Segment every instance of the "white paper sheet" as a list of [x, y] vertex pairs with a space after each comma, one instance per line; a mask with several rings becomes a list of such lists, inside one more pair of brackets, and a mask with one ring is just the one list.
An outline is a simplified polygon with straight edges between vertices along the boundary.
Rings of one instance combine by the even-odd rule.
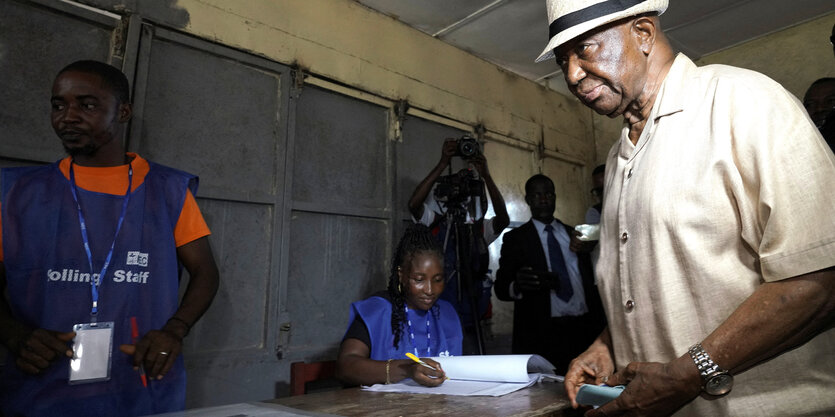
[[468, 356], [433, 357], [432, 359], [440, 363], [444, 371], [450, 379], [462, 380], [527, 383], [529, 379], [528, 373], [553, 373], [553, 365], [541, 356], [537, 355], [474, 355]]
[[362, 388], [363, 390], [379, 392], [392, 392], [438, 394], [468, 396], [501, 396], [532, 385], [543, 377], [561, 380], [561, 378], [553, 374], [553, 365], [541, 356], [537, 355], [487, 355], [475, 356], [441, 357], [431, 358], [440, 363], [445, 372], [450, 379], [437, 387], [425, 387], [410, 379], [389, 385], [379, 384]]

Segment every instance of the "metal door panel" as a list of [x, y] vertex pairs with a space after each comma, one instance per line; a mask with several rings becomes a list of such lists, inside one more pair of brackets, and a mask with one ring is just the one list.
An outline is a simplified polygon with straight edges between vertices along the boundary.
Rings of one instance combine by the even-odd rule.
[[253, 197], [263, 199], [276, 193], [276, 171], [281, 149], [276, 139], [281, 109], [280, 102], [280, 73], [267, 71], [240, 61], [216, 55], [210, 51], [198, 50], [168, 39], [155, 37], [150, 52], [141, 121], [141, 134], [136, 144], [136, 135], [132, 136], [131, 145], [155, 160], [190, 172], [199, 173], [203, 182], [211, 187], [212, 192], [247, 200]]
[[389, 182], [387, 174], [388, 158], [386, 135], [388, 119], [387, 109], [314, 87], [305, 87], [298, 101], [294, 146], [293, 201], [301, 203], [312, 203], [329, 207], [338, 213], [343, 207], [388, 210], [390, 205], [388, 187]]
[[347, 325], [350, 304], [384, 288], [387, 282], [388, 226], [389, 222], [385, 220], [302, 212], [294, 212], [290, 232], [291, 241], [287, 293], [287, 309], [291, 317], [290, 350], [291, 357], [318, 358], [335, 358], [338, 347]]
[[[287, 381], [289, 373], [289, 365], [276, 364], [275, 362], [245, 362], [239, 361], [230, 366], [228, 361], [216, 361], [208, 360], [199, 364], [186, 362], [187, 378], [187, 409], [266, 400], [289, 395], [289, 384], [280, 381]], [[245, 415], [229, 411], [227, 415], [231, 417]], [[188, 409], [184, 414], [189, 414]]]
[[121, 21], [116, 17], [99, 14], [68, 3], [50, 2], [54, 7], [46, 7], [35, 3], [6, 0], [0, 0], [0, 79], [4, 80], [0, 100], [0, 155], [33, 161], [51, 162], [61, 158], [64, 154], [59, 141], [50, 125], [50, 94], [53, 81], [58, 71], [69, 63], [81, 59], [93, 59], [109, 61], [114, 31]]
[[265, 349], [266, 343], [267, 309], [271, 287], [270, 268], [273, 211], [270, 205], [244, 203], [197, 198], [206, 222], [214, 226], [210, 240], [216, 260], [220, 268], [221, 284], [213, 303], [202, 319], [194, 326], [185, 342], [184, 350], [186, 357], [193, 359], [197, 356], [223, 352]]

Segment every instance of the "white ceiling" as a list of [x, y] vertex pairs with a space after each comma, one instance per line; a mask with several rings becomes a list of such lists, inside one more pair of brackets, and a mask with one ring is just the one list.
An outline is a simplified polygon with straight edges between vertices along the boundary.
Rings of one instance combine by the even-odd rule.
[[[544, 0], [354, 0], [368, 7], [395, 18], [417, 29], [529, 79], [542, 83], [557, 91], [566, 93], [562, 74], [552, 60], [537, 64], [533, 62], [547, 43], [548, 24]], [[662, 17], [662, 28], [675, 47], [693, 59], [728, 48], [835, 11], [835, 0], [670, 0], [669, 7]]]

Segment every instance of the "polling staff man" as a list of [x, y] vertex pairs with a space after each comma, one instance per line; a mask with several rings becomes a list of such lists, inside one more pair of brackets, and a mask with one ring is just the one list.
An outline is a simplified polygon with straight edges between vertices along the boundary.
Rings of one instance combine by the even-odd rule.
[[721, 65], [698, 67], [684, 55], [676, 55], [661, 29], [659, 16], [668, 7], [668, 0], [547, 0], [551, 39], [538, 60], [555, 58], [572, 93], [598, 114], [624, 118], [624, 126], [606, 161], [606, 188], [596, 276], [609, 326], [587, 350], [572, 362], [565, 385], [572, 402], [581, 383], [627, 385], [619, 398], [587, 414], [591, 416], [654, 415], [735, 416], [835, 415], [835, 367], [833, 319], [835, 312], [835, 222], [819, 215], [835, 208], [835, 159], [798, 100], [773, 80], [752, 71]]
[[[134, 153], [127, 153], [121, 139], [132, 112], [126, 75], [112, 66], [96, 61], [77, 61], [58, 72], [51, 93], [51, 124], [69, 156], [50, 165], [4, 169], [0, 178], [2, 209], [2, 240], [0, 270], [0, 288], [8, 292], [8, 301], [0, 296], [0, 339], [10, 352], [0, 383], [1, 414], [12, 416], [132, 416], [183, 410], [185, 400], [185, 372], [181, 353], [184, 336], [208, 308], [218, 288], [218, 272], [208, 240], [209, 231], [194, 198], [198, 178], [189, 174], [148, 161]], [[182, 301], [178, 303], [181, 262], [190, 276]], [[135, 370], [142, 367], [147, 379]]]

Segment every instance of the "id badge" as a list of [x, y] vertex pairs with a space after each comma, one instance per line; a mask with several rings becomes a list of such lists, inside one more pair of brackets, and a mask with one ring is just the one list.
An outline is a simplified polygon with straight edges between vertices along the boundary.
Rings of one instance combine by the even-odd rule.
[[110, 379], [111, 362], [114, 322], [99, 322], [95, 323], [75, 324], [72, 330], [77, 334], [73, 340], [73, 356], [70, 362], [69, 373], [69, 384], [73, 385], [93, 382], [106, 381]]

